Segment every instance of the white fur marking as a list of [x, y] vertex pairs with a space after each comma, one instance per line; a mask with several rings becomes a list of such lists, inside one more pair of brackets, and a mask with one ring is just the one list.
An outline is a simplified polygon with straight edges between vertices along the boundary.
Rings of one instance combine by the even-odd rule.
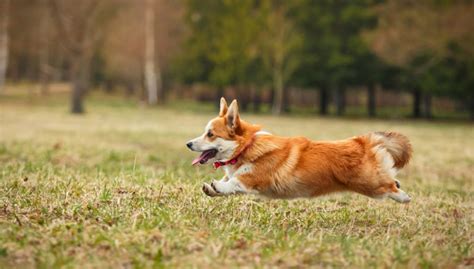
[[237, 169], [235, 169], [235, 166], [231, 165], [227, 165], [222, 167], [224, 170], [227, 178], [237, 177], [244, 174], [251, 173], [253, 165], [251, 163], [247, 163], [242, 165]]
[[236, 177], [244, 174], [251, 173], [253, 166], [253, 165], [249, 163], [241, 165], [231, 176], [234, 177]]
[[411, 199], [408, 194], [406, 194], [403, 190], [399, 189], [398, 188], [398, 192], [394, 193], [388, 193], [387, 196], [392, 199], [398, 202], [403, 203], [407, 203], [411, 201]]
[[273, 135], [271, 133], [263, 130], [256, 132], [255, 135]]
[[372, 150], [376, 156], [377, 159], [380, 165], [387, 173], [390, 177], [394, 178], [397, 174], [397, 170], [394, 166], [394, 162], [393, 158], [389, 152], [382, 146], [378, 145], [374, 147], [373, 146]]
[[218, 154], [216, 157], [217, 160], [222, 161], [226, 161], [230, 159], [233, 155], [235, 150], [237, 147], [237, 143], [234, 141], [230, 140], [226, 140], [222, 138], [216, 138], [213, 144], [218, 150]]
[[240, 181], [238, 178], [239, 175], [250, 173], [252, 170], [253, 164], [244, 164], [235, 170], [233, 166], [229, 165], [223, 167], [226, 173], [225, 177], [218, 181], [213, 181], [213, 185], [217, 191], [219, 195], [226, 195], [238, 193], [252, 193], [256, 194], [257, 192], [250, 190], [246, 189], [244, 185]]
[[201, 152], [206, 150], [213, 149], [217, 149], [218, 153], [216, 154], [215, 158], [211, 159], [212, 160], [227, 161], [233, 156], [234, 152], [237, 147], [237, 142], [230, 140], [226, 140], [222, 138], [218, 137], [212, 142], [206, 139], [207, 133], [212, 129], [214, 120], [208, 122], [205, 128], [205, 132], [200, 136], [195, 138], [190, 141], [193, 145], [192, 150]]
[[216, 191], [220, 194], [226, 195], [240, 193], [248, 193], [248, 192], [241, 182], [235, 177], [233, 177], [226, 181], [224, 180], [217, 181], [213, 181], [212, 185], [213, 185]]
[[204, 135], [206, 135], [207, 132], [211, 129], [212, 129], [213, 125], [213, 121], [215, 120], [210, 120], [205, 127], [204, 131], [205, 131]]

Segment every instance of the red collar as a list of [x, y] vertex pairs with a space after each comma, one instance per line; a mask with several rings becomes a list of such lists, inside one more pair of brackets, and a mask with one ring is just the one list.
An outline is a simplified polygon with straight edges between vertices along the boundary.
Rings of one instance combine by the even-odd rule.
[[233, 165], [237, 163], [238, 159], [238, 158], [240, 155], [239, 153], [239, 155], [232, 159], [227, 161], [223, 162], [218, 161], [213, 163], [215, 169], [220, 168], [218, 167], [224, 166], [229, 164]]

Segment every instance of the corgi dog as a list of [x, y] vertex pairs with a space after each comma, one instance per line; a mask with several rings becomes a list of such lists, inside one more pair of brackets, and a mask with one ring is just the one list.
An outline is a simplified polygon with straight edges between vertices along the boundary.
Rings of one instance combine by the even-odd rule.
[[236, 99], [228, 106], [225, 99], [221, 98], [219, 115], [208, 122], [202, 135], [187, 142], [186, 146], [191, 150], [202, 153], [193, 161], [193, 165], [213, 162], [215, 168], [223, 167], [226, 175], [220, 180], [204, 184], [201, 190], [210, 197], [238, 194], [257, 194], [272, 198], [287, 198], [314, 197], [340, 191], [352, 191], [373, 198], [381, 198], [388, 197], [400, 203], [408, 203], [411, 199], [400, 187], [400, 183], [395, 177], [399, 169], [403, 168], [409, 162], [412, 152], [412, 148], [406, 136], [395, 132], [376, 132], [339, 141], [313, 141], [304, 137], [281, 137], [262, 131], [261, 127], [244, 121], [240, 117]]

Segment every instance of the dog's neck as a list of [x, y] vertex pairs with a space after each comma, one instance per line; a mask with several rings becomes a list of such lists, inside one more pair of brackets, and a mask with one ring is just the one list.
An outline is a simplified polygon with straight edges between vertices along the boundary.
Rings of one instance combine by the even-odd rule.
[[262, 135], [272, 135], [269, 132], [260, 130], [255, 133], [250, 141], [250, 142], [241, 149], [239, 151], [235, 156], [229, 160], [225, 161], [217, 161], [213, 163], [214, 168], [216, 169], [222, 166], [229, 165], [235, 165], [239, 160], [242, 155], [253, 145], [255, 141], [257, 136]]

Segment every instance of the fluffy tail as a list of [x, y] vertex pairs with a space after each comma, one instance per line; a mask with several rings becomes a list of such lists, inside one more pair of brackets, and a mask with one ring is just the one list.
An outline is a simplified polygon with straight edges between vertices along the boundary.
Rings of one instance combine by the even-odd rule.
[[404, 167], [409, 161], [411, 157], [412, 153], [412, 147], [407, 137], [399, 133], [393, 132], [377, 132], [369, 134], [374, 144], [375, 145], [379, 145], [386, 149], [392, 157], [394, 162], [394, 168], [400, 169]]

